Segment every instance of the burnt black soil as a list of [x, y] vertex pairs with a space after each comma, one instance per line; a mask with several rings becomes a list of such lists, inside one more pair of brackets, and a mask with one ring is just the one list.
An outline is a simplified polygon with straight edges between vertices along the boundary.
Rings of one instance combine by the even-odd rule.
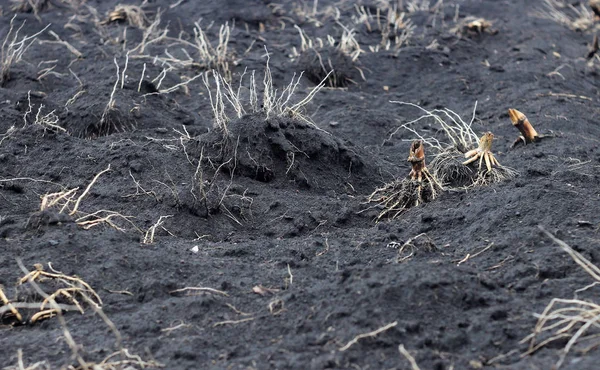
[[[77, 8], [55, 0], [37, 12], [17, 12], [14, 25], [27, 22], [20, 35], [31, 34], [51, 24], [29, 48], [0, 91], [0, 283], [12, 299], [21, 273], [17, 259], [30, 269], [37, 262], [87, 281], [103, 298], [103, 309], [121, 334], [123, 347], [147, 360], [153, 359], [170, 369], [410, 369], [397, 347], [402, 343], [422, 369], [464, 369], [473, 368], [550, 369], [565, 341], [520, 358], [528, 346], [518, 343], [534, 330], [535, 318], [553, 298], [573, 298], [574, 291], [592, 282], [590, 277], [537, 229], [541, 224], [597, 265], [600, 258], [598, 235], [600, 146], [599, 67], [585, 60], [594, 30], [577, 30], [534, 15], [543, 1], [491, 0], [447, 0], [437, 9], [415, 11], [405, 16], [415, 26], [413, 37], [398, 50], [368, 49], [382, 41], [381, 31], [356, 22], [355, 2], [375, 12], [379, 1], [318, 1], [318, 14], [312, 14], [313, 1], [149, 1], [145, 9], [150, 22], [162, 11], [160, 29], [169, 26], [168, 37], [192, 39], [194, 22], [200, 20], [212, 41], [223, 23], [235, 24], [230, 43], [234, 90], [241, 72], [254, 71], [261, 92], [267, 51], [274, 84], [280, 92], [303, 66], [314, 69], [300, 79], [295, 103], [308, 93], [321, 73], [312, 59], [299, 61], [292, 51], [301, 47], [296, 23], [312, 38], [341, 37], [344, 25], [354, 29], [363, 51], [356, 62], [339, 57], [345, 83], [323, 89], [302, 112], [311, 122], [287, 115], [271, 117], [249, 112], [229, 121], [229, 136], [215, 128], [208, 92], [200, 77], [170, 93], [156, 94], [204, 72], [199, 63], [177, 64], [171, 70], [158, 58], [188, 58], [171, 39], [151, 44], [142, 53], [131, 53], [123, 81], [116, 86], [113, 104], [106, 110], [117, 76], [116, 62], [123, 73], [127, 51], [137, 47], [144, 32], [126, 23], [102, 23], [118, 1], [80, 1]], [[391, 104], [391, 100], [415, 103], [429, 109], [448, 107], [468, 121], [477, 101], [475, 132], [494, 132], [494, 151], [499, 162], [518, 171], [519, 177], [466, 191], [449, 191], [391, 221], [373, 222], [378, 212], [364, 204], [368, 194], [385, 183], [409, 175], [410, 165], [406, 160], [413, 133], [402, 129], [389, 140], [390, 132], [421, 114], [416, 108]], [[22, 348], [25, 365], [47, 360], [52, 369], [75, 365], [56, 317], [31, 325], [0, 324], [0, 365], [17, 366], [17, 351]], [[102, 225], [86, 229], [56, 208], [40, 212], [41, 196], [67, 189], [85, 189], [95, 175], [109, 166], [80, 204], [80, 212], [115, 211], [131, 218], [114, 218], [116, 228]], [[66, 312], [65, 320], [86, 361], [97, 362], [116, 350], [115, 338], [101, 318], [88, 308], [85, 314]], [[518, 134], [509, 121], [508, 107], [523, 111], [541, 134], [554, 133], [554, 138], [508, 150]], [[497, 33], [454, 34], [450, 31], [468, 15], [490, 19]], [[584, 354], [574, 349], [563, 369], [596, 369], [600, 354], [596, 348]], [[4, 39], [14, 14], [11, 1], [0, 1], [0, 36]], [[396, 326], [374, 338], [362, 339], [344, 352], [339, 349], [356, 336], [396, 322]], [[37, 111], [42, 117], [52, 112], [66, 132], [35, 124]], [[431, 119], [412, 125], [425, 136], [442, 137]], [[185, 287], [209, 287], [228, 295], [170, 293]], [[164, 215], [153, 244], [142, 244], [144, 233]], [[424, 232], [415, 242], [411, 259], [396, 247]], [[57, 42], [51, 31], [78, 50], [81, 58]], [[458, 264], [467, 254], [474, 255], [492, 242], [494, 246], [471, 260]]]

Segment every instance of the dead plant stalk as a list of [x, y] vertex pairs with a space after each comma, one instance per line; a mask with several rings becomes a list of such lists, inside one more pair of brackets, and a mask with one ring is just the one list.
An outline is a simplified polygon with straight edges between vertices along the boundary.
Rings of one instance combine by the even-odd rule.
[[25, 20], [21, 25], [14, 33], [14, 21], [16, 17], [16, 13], [11, 19], [8, 32], [0, 48], [0, 86], [4, 86], [6, 82], [10, 79], [10, 74], [11, 68], [22, 60], [24, 54], [35, 41], [39, 35], [51, 26], [49, 24], [40, 31], [30, 36], [25, 35], [19, 41], [19, 33], [25, 25]]

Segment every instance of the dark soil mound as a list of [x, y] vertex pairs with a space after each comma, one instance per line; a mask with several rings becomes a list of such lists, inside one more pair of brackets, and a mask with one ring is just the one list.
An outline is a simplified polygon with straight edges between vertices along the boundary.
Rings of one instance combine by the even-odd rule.
[[319, 191], [333, 190], [345, 192], [361, 191], [374, 185], [370, 179], [377, 171], [376, 160], [351, 144], [333, 136], [319, 128], [300, 119], [279, 117], [266, 119], [263, 114], [249, 114], [228, 124], [228, 136], [217, 130], [215, 130], [199, 138], [199, 147], [208, 148], [214, 158], [218, 158], [217, 164], [235, 176], [239, 175], [263, 182], [275, 184], [279, 187], [291, 186], [302, 189], [311, 189]]
[[326, 79], [326, 85], [332, 87], [345, 87], [351, 82], [355, 80], [358, 73], [350, 56], [346, 55], [337, 48], [333, 47], [327, 47], [320, 49], [310, 48], [302, 52], [297, 61], [297, 65], [299, 69], [305, 72], [305, 76], [313, 83], [318, 84]]

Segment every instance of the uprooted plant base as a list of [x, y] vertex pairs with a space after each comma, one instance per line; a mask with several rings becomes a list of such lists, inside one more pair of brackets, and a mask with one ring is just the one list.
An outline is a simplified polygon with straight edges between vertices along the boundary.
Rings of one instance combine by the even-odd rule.
[[394, 219], [410, 208], [434, 200], [437, 196], [439, 189], [437, 184], [426, 181], [422, 183], [411, 179], [407, 178], [402, 180], [396, 180], [383, 186], [375, 190], [367, 199], [369, 203], [375, 203], [377, 208], [381, 209], [376, 218], [377, 221], [387, 217]]

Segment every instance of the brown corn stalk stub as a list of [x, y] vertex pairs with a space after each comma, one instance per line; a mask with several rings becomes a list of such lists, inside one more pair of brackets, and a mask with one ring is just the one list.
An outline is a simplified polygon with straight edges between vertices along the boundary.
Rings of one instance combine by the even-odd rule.
[[411, 145], [408, 160], [412, 165], [412, 169], [408, 178], [394, 181], [385, 185], [381, 188], [376, 189], [368, 198], [368, 203], [375, 203], [382, 209], [376, 219], [377, 221], [384, 217], [395, 218], [409, 208], [417, 206], [425, 202], [432, 201], [437, 197], [439, 192], [444, 191], [443, 187], [433, 174], [429, 172], [425, 164], [424, 146], [422, 140], [415, 140]]
[[423, 177], [423, 172], [427, 170], [425, 163], [424, 147], [420, 140], [415, 140], [412, 144], [409, 152], [409, 156], [407, 161], [411, 163], [412, 167], [410, 174], [411, 179], [421, 182]]
[[526, 116], [521, 112], [515, 109], [509, 109], [508, 113], [513, 125], [519, 130], [521, 134], [515, 141], [510, 148], [513, 148], [520, 143], [527, 144], [537, 142], [542, 139], [556, 136], [553, 134], [539, 135], [530, 122]]

